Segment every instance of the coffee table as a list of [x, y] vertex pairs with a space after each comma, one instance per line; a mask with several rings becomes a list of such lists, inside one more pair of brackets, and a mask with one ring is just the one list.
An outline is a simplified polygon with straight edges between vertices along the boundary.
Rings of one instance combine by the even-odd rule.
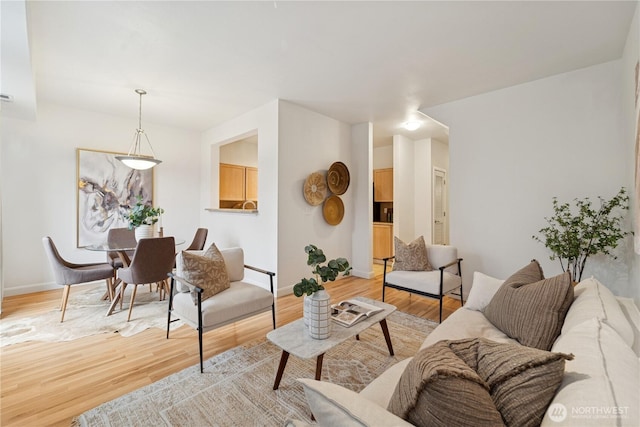
[[329, 350], [348, 339], [353, 338], [359, 339], [360, 333], [377, 323], [381, 326], [390, 355], [394, 355], [393, 349], [386, 321], [386, 317], [396, 310], [396, 306], [363, 297], [356, 297], [355, 299], [383, 308], [384, 310], [349, 327], [344, 326], [332, 321], [331, 332], [329, 338], [322, 340], [312, 339], [304, 323], [304, 319], [299, 319], [272, 331], [267, 334], [267, 339], [282, 349], [282, 353], [273, 388], [277, 391], [290, 354], [303, 359], [317, 358], [315, 379], [320, 381], [324, 354]]

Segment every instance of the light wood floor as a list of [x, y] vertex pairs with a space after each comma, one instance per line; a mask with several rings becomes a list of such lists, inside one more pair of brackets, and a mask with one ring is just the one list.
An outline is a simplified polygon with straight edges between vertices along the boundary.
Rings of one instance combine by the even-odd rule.
[[[131, 337], [124, 338], [117, 334], [102, 334], [68, 342], [54, 343], [30, 342], [9, 346], [0, 350], [1, 376], [0, 425], [5, 426], [68, 426], [73, 417], [99, 405], [186, 368], [197, 369], [198, 357], [197, 333], [186, 325], [173, 332], [167, 341], [164, 330], [150, 329]], [[241, 344], [265, 336], [271, 329], [271, 313], [260, 315], [204, 334], [204, 355], [206, 359]], [[4, 298], [2, 318], [32, 316], [58, 307], [62, 290], [57, 290]], [[326, 287], [333, 301], [360, 295], [380, 300], [382, 275], [370, 280], [352, 277], [330, 283]], [[399, 310], [437, 321], [438, 317], [437, 301], [389, 289], [386, 293], [386, 302], [397, 306]], [[277, 298], [276, 305], [277, 326], [281, 326], [302, 317], [302, 300], [291, 295]], [[459, 299], [445, 298], [443, 313], [444, 318], [461, 306]]]

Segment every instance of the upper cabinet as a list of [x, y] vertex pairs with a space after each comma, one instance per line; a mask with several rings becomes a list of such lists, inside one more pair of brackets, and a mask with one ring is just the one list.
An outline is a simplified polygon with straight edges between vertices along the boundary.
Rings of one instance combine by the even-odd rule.
[[238, 201], [245, 200], [245, 167], [243, 166], [220, 163], [220, 200], [233, 200]]
[[245, 200], [257, 201], [258, 197], [258, 169], [254, 167], [245, 167]]
[[374, 170], [374, 175], [373, 179], [374, 185], [374, 202], [393, 202], [393, 168], [388, 168], [386, 169], [378, 169]]
[[220, 186], [219, 193], [221, 201], [257, 201], [258, 187], [258, 169], [254, 167], [250, 167], [230, 164], [220, 163]]

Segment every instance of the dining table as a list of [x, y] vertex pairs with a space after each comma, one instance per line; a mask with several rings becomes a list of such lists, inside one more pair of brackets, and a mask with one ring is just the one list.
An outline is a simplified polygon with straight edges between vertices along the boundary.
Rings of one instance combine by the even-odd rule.
[[[101, 252], [116, 252], [121, 260], [124, 268], [130, 267], [131, 259], [127, 252], [135, 252], [136, 247], [129, 244], [124, 245], [117, 242], [106, 242], [91, 244], [84, 247], [86, 250]], [[124, 293], [125, 285], [120, 278], [117, 278], [115, 282], [112, 286], [114, 287], [113, 297], [106, 315], [107, 316], [112, 314], [116, 306], [121, 300]], [[175, 245], [178, 246], [185, 243], [185, 239], [176, 237], [174, 236]], [[160, 236], [153, 236], [156, 237], [162, 237]], [[162, 236], [166, 237], [170, 236]]]

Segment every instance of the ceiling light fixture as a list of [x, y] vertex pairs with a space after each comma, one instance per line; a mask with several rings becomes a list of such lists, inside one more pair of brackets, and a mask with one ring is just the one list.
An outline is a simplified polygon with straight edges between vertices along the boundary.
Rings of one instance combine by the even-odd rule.
[[[153, 167], [162, 162], [155, 158], [155, 152], [154, 152], [148, 137], [141, 127], [142, 105], [142, 95], [144, 95], [148, 92], [142, 89], [136, 89], [135, 92], [140, 95], [139, 106], [139, 120], [138, 127], [135, 132], [134, 139], [127, 155], [115, 156], [116, 160], [117, 159], [130, 168], [140, 170], [145, 170]], [[152, 152], [152, 156], [141, 155], [141, 141], [143, 134]]]
[[421, 122], [417, 121], [408, 121], [403, 124], [403, 125], [406, 130], [412, 131], [416, 130], [421, 126]]

